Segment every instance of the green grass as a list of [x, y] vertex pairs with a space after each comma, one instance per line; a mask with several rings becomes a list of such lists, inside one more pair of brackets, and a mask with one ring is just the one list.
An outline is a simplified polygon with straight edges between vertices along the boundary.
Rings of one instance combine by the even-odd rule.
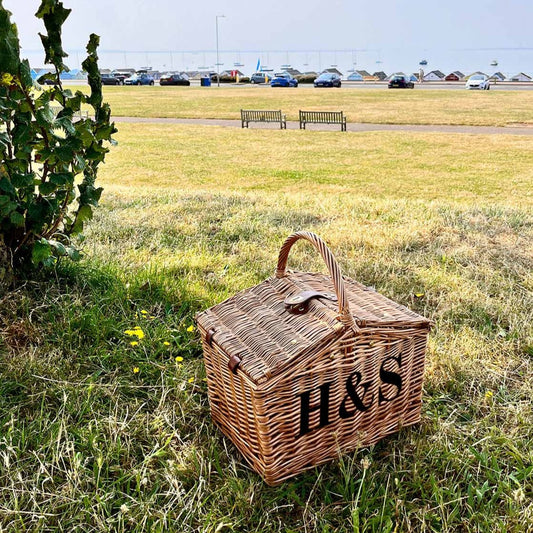
[[[102, 205], [87, 231], [84, 260], [79, 265], [61, 264], [56, 272], [43, 272], [41, 280], [26, 280], [0, 301], [0, 529], [5, 531], [354, 532], [524, 532], [533, 531], [533, 292], [532, 141], [530, 137], [387, 133], [344, 134], [329, 132], [238, 130], [212, 127], [123, 124], [99, 179], [105, 187]], [[327, 239], [345, 273], [435, 321], [428, 348], [421, 424], [297, 477], [276, 488], [266, 487], [210, 422], [201, 351], [196, 332], [190, 330], [194, 313], [272, 275], [281, 241], [295, 229], [310, 229]], [[298, 246], [289, 260], [293, 268], [316, 270], [325, 268], [309, 247]], [[124, 331], [140, 326], [145, 334], [135, 347]]]
[[533, 124], [533, 91], [526, 90], [477, 92], [454, 90], [416, 90], [359, 89], [323, 90], [306, 87], [286, 89], [255, 86], [241, 87], [117, 87], [109, 86], [104, 88], [105, 99], [110, 103], [114, 116], [240, 119], [240, 109], [281, 109], [289, 120], [298, 120], [298, 109], [343, 110], [351, 122], [403, 124], [435, 124], [499, 126]]

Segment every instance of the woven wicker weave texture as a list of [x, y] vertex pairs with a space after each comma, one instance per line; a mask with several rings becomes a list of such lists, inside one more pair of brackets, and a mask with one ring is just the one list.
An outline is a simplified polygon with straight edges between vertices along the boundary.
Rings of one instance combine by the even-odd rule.
[[[339, 453], [372, 443], [404, 426], [415, 423], [419, 419], [424, 357], [429, 321], [356, 282], [342, 277], [340, 268], [325, 243], [313, 234], [302, 232], [289, 237], [281, 249], [276, 276], [223, 302], [196, 317], [202, 334], [212, 418], [268, 483], [275, 484], [307, 468], [336, 457]], [[311, 242], [324, 258], [331, 276], [287, 271], [286, 266], [291, 245], [302, 238]], [[295, 315], [288, 313], [284, 303], [285, 297], [310, 290], [336, 292], [338, 303], [323, 298], [311, 300], [307, 314]], [[231, 357], [238, 357], [239, 365], [235, 372], [228, 369]]]

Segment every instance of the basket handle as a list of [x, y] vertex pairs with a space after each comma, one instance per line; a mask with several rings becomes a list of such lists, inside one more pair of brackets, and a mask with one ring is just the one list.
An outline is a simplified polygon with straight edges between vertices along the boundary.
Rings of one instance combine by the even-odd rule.
[[301, 239], [309, 241], [318, 250], [327, 266], [333, 282], [339, 305], [339, 320], [345, 325], [357, 328], [349, 308], [349, 304], [340, 267], [325, 242], [319, 237], [312, 232], [301, 231], [291, 235], [286, 239], [281, 248], [278, 259], [277, 269], [275, 274], [276, 278], [282, 278], [287, 276], [287, 270], [286, 270], [289, 253], [294, 243]]

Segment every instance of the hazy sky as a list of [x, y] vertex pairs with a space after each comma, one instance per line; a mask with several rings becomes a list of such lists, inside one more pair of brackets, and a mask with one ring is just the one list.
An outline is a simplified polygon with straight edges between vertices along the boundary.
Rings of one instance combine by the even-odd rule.
[[[253, 70], [258, 57], [277, 69], [282, 62], [298, 68], [306, 61], [309, 69], [323, 68], [334, 62], [346, 69], [356, 62], [356, 67], [371, 70], [416, 70], [420, 59], [428, 59], [428, 69], [437, 68], [445, 71], [457, 68], [483, 70], [523, 71], [533, 74], [533, 0], [373, 0], [265, 0], [261, 2], [246, 0], [199, 0], [195, 2], [179, 2], [174, 0], [64, 0], [64, 6], [74, 9], [64, 27], [64, 48], [71, 51], [70, 64], [74, 68], [82, 57], [75, 54], [84, 48], [89, 32], [101, 35], [101, 55], [103, 66], [139, 66], [146, 63], [154, 67], [196, 68], [199, 63], [215, 64], [215, 15], [225, 14], [225, 18], [219, 20], [219, 44], [226, 69], [238, 61], [245, 64], [244, 71]], [[18, 26], [24, 53], [33, 64], [39, 63], [40, 42], [37, 34], [43, 27], [33, 15], [40, 4], [39, 0], [4, 0], [4, 6], [11, 11]], [[489, 66], [492, 59], [499, 60], [497, 69]], [[196, 57], [185, 51], [197, 51]]]

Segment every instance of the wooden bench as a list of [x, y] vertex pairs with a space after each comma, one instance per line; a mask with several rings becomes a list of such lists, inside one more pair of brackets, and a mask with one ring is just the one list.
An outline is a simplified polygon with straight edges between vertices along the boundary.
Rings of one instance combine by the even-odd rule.
[[263, 122], [267, 123], [274, 122], [280, 124], [280, 129], [286, 129], [286, 116], [282, 114], [281, 110], [245, 110], [241, 109], [241, 118], [242, 128], [247, 127], [249, 127], [249, 122]]
[[341, 131], [346, 131], [346, 118], [343, 114], [343, 111], [335, 112], [337, 111], [304, 111], [300, 110], [299, 113], [300, 129], [305, 129], [306, 123], [325, 124], [341, 124]]

